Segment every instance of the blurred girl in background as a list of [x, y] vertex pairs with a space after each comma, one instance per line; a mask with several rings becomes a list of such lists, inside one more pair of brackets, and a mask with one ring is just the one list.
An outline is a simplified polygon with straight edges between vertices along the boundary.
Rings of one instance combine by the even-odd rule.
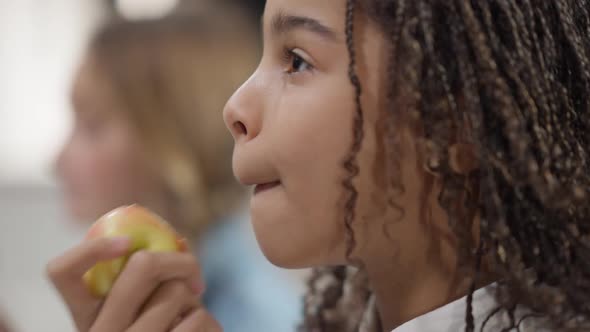
[[267, 262], [259, 251], [245, 216], [239, 212], [245, 193], [233, 178], [231, 169], [232, 137], [225, 129], [221, 113], [225, 102], [232, 92], [254, 67], [258, 55], [256, 51], [256, 33], [239, 13], [224, 10], [222, 17], [210, 12], [197, 17], [181, 17], [150, 21], [120, 22], [107, 25], [95, 35], [77, 75], [72, 94], [75, 122], [73, 131], [57, 162], [57, 170], [64, 189], [67, 207], [75, 219], [91, 222], [117, 206], [139, 203], [155, 211], [171, 222], [182, 234], [192, 239], [201, 262], [207, 288], [203, 302], [220, 320], [225, 331], [292, 331], [299, 315], [299, 302], [289, 283]]

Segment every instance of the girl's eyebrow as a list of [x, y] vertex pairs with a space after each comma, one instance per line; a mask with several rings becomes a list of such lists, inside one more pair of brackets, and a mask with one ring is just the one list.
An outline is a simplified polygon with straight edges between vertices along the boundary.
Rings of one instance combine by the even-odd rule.
[[292, 31], [302, 29], [318, 35], [323, 39], [330, 42], [337, 42], [338, 40], [337, 34], [335, 31], [319, 21], [313, 18], [305, 16], [290, 15], [280, 11], [272, 18], [270, 26], [271, 28], [270, 32], [272, 36], [279, 37]]

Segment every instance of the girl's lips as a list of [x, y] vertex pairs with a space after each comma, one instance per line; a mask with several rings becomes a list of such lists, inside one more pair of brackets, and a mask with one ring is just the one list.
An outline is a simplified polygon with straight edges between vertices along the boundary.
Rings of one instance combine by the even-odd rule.
[[275, 181], [273, 182], [265, 183], [256, 185], [254, 189], [254, 193], [255, 195], [267, 190], [271, 189], [279, 185], [280, 185], [280, 181]]

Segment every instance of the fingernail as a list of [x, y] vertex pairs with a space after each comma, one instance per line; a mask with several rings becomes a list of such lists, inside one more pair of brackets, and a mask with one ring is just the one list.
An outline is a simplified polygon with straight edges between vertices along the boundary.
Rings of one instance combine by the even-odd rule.
[[127, 250], [130, 248], [131, 242], [129, 238], [127, 237], [117, 237], [112, 239], [111, 244], [113, 250], [118, 251], [122, 251]]

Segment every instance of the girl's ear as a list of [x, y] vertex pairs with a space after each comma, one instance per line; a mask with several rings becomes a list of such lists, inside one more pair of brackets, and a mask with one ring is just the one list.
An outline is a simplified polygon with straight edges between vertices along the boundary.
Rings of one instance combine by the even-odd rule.
[[448, 157], [449, 165], [453, 171], [459, 174], [463, 175], [467, 175], [479, 168], [479, 161], [474, 147], [472, 144], [464, 143], [455, 143], [449, 147], [448, 153]]

